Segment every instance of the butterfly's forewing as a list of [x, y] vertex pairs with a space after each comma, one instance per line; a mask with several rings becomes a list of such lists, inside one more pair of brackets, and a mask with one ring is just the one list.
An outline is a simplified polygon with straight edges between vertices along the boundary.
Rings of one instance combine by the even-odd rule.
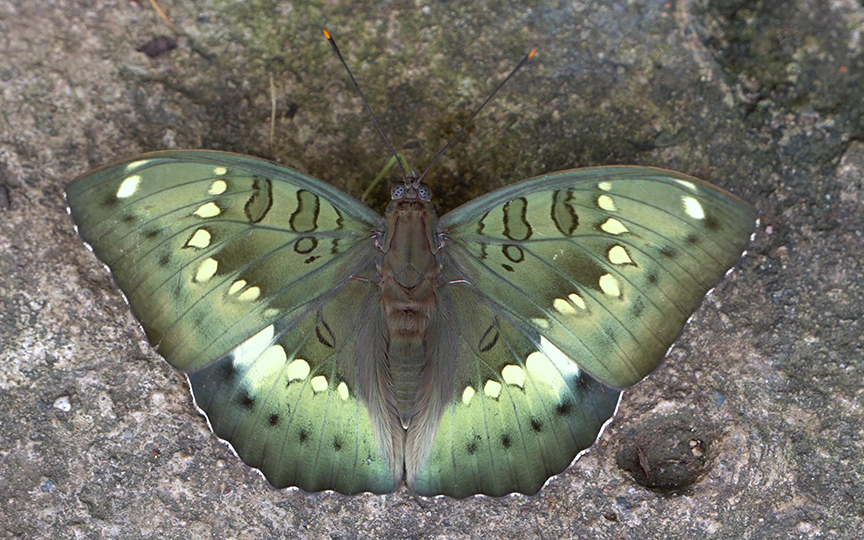
[[443, 306], [452, 308], [457, 325], [446, 326], [436, 339], [459, 340], [454, 390], [428, 448], [415, 463], [407, 461], [408, 479], [420, 493], [445, 493], [458, 496], [475, 494], [536, 493], [548, 477], [563, 470], [581, 449], [588, 448], [614, 409], [617, 393], [597, 381], [617, 388], [630, 386], [654, 370], [708, 290], [716, 284], [740, 256], [749, 239], [756, 218], [752, 207], [729, 193], [694, 178], [669, 171], [631, 167], [608, 167], [559, 173], [512, 185], [470, 202], [442, 218], [446, 236], [442, 255], [445, 284], [438, 296]]
[[449, 235], [448, 254], [474, 286], [527, 328], [538, 332], [597, 379], [616, 388], [627, 387], [641, 380], [656, 367], [704, 296], [738, 260], [753, 232], [755, 209], [733, 195], [700, 180], [671, 171], [634, 167], [601, 167], [557, 173], [509, 186], [477, 199], [442, 217], [442, 222]]
[[184, 151], [147, 154], [91, 172], [69, 186], [66, 198], [80, 234], [109, 267], [152, 344], [174, 366], [188, 373], [195, 395], [218, 434], [232, 442], [248, 463], [262, 469], [274, 485], [297, 485], [307, 490], [336, 489], [346, 492], [391, 490], [402, 478], [392, 478], [389, 452], [374, 444], [369, 416], [357, 398], [355, 345], [359, 316], [357, 308], [367, 302], [374, 270], [371, 231], [381, 218], [367, 207], [321, 182], [262, 160], [220, 152]]

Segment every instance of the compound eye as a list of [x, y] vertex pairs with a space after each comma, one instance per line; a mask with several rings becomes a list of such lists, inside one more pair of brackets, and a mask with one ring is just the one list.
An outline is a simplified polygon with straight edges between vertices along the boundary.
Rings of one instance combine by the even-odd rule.
[[426, 202], [430, 201], [432, 196], [431, 192], [428, 188], [424, 186], [420, 186], [418, 189], [418, 198]]
[[391, 191], [391, 199], [396, 200], [403, 199], [405, 192], [405, 188], [401, 185], [394, 187]]

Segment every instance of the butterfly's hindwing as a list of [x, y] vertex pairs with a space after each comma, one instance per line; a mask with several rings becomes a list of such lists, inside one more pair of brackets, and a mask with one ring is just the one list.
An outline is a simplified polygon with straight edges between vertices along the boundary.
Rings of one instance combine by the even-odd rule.
[[437, 339], [456, 343], [454, 384], [424, 458], [411, 463], [411, 427], [406, 452], [409, 486], [422, 495], [445, 494], [462, 498], [477, 493], [499, 496], [514, 492], [535, 494], [550, 476], [562, 472], [579, 452], [592, 444], [604, 423], [613, 415], [618, 399], [618, 392], [597, 382], [532, 328], [522, 327], [468, 283], [457, 283], [444, 287], [438, 294], [444, 313], [451, 313], [449, 323]]

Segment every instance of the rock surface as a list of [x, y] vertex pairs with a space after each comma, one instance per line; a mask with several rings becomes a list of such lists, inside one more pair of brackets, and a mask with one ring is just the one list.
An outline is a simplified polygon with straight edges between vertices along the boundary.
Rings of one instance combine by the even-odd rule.
[[[864, 524], [864, 233], [864, 85], [864, 8], [855, 0], [729, 0], [533, 2], [332, 2], [308, 6], [270, 1], [179, 0], [165, 3], [175, 31], [145, 2], [1, 0], [0, 13], [0, 529], [3, 538], [533, 538], [666, 539], [859, 538]], [[481, 193], [530, 176], [571, 167], [625, 163], [666, 167], [711, 180], [754, 203], [763, 218], [748, 254], [702, 306], [661, 368], [625, 394], [618, 415], [592, 450], [535, 496], [419, 499], [404, 489], [386, 496], [276, 491], [217, 441], [193, 407], [183, 377], [152, 352], [108, 274], [79, 240], [65, 211], [63, 186], [92, 167], [143, 151], [184, 147], [231, 150], [275, 159], [359, 195], [390, 157], [320, 31], [324, 26], [335, 36], [387, 134], [414, 167], [421, 169], [495, 84], [534, 45], [541, 51], [432, 170], [431, 182], [442, 213]], [[374, 191], [372, 205], [382, 210], [388, 191], [383, 185]]]

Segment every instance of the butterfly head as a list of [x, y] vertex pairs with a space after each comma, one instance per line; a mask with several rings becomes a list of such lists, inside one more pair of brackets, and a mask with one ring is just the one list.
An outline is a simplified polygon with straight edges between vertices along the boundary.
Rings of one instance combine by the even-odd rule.
[[395, 201], [398, 200], [419, 200], [425, 202], [430, 202], [432, 195], [431, 190], [418, 178], [416, 173], [413, 169], [405, 179], [402, 184], [393, 187], [391, 191], [391, 199]]

